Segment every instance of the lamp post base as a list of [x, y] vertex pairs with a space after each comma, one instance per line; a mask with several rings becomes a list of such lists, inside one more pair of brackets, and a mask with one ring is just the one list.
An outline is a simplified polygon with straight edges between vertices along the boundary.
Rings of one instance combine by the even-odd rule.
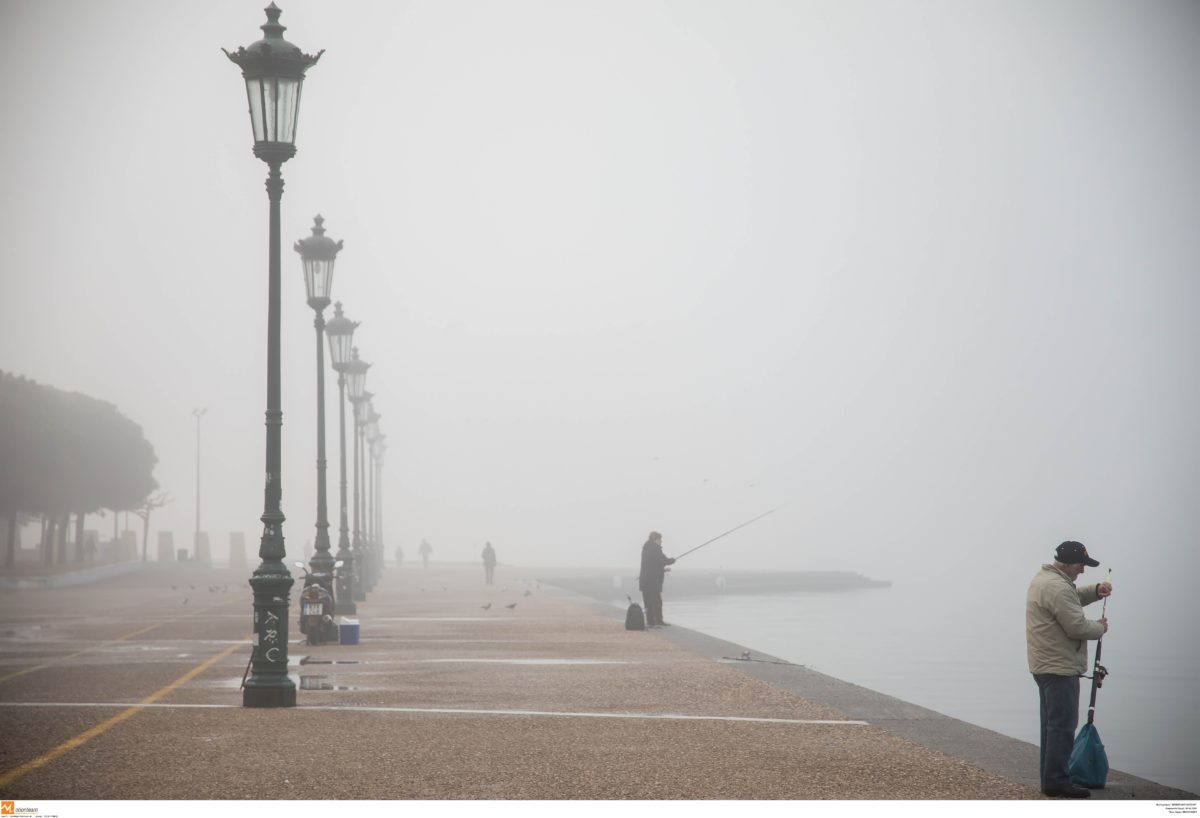
[[[294, 580], [281, 562], [264, 560], [250, 580], [254, 598], [254, 634], [251, 673], [244, 683], [243, 707], [293, 707], [296, 703], [296, 685], [288, 675], [288, 608], [290, 592]], [[283, 552], [282, 542], [264, 544], [264, 550], [271, 546]]]
[[251, 687], [248, 683], [243, 692], [243, 707], [267, 708], [276, 707], [294, 707], [296, 703], [296, 689], [294, 684], [287, 678], [287, 684], [268, 687]]

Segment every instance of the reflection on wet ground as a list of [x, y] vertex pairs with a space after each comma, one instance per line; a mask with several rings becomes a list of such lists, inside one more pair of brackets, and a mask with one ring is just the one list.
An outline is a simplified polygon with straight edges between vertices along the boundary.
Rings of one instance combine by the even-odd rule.
[[342, 685], [334, 685], [326, 676], [314, 675], [302, 675], [300, 678], [300, 689], [305, 690], [318, 690], [320, 691], [333, 690], [345, 691], [358, 689], [354, 687]]

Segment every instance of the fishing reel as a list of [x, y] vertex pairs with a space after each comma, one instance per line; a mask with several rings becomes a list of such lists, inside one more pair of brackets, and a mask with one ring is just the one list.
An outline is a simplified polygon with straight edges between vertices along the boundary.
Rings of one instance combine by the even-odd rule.
[[1093, 675], [1085, 678], [1089, 678], [1094, 679], [1096, 688], [1101, 688], [1105, 679], [1109, 673], [1105, 667], [1097, 663], [1094, 667]]

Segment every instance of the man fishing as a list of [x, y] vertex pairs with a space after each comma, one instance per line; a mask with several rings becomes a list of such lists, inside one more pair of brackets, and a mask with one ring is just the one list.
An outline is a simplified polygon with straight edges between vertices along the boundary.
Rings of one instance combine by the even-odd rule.
[[1057, 546], [1054, 563], [1043, 565], [1029, 586], [1026, 604], [1026, 626], [1028, 666], [1039, 688], [1040, 708], [1040, 784], [1043, 793], [1052, 797], [1087, 798], [1091, 790], [1076, 785], [1069, 779], [1068, 766], [1079, 716], [1079, 680], [1087, 671], [1088, 654], [1086, 641], [1100, 639], [1108, 629], [1108, 619], [1090, 620], [1085, 617], [1082, 607], [1111, 595], [1112, 587], [1107, 581], [1077, 589], [1074, 583], [1087, 567], [1097, 567], [1100, 563], [1089, 556], [1084, 544], [1068, 540]]
[[652, 531], [642, 549], [639, 588], [643, 595], [647, 627], [661, 627], [670, 625], [663, 621], [662, 608], [662, 590], [667, 566], [674, 564], [677, 560], [714, 542], [774, 512], [777, 509], [771, 509], [681, 554], [676, 558], [667, 558], [662, 549], [662, 535], [658, 532]]
[[643, 596], [647, 627], [662, 627], [668, 624], [663, 621], [662, 604], [662, 591], [667, 566], [675, 563], [676, 559], [666, 557], [662, 548], [662, 534], [652, 531], [642, 549], [639, 582], [639, 588]]

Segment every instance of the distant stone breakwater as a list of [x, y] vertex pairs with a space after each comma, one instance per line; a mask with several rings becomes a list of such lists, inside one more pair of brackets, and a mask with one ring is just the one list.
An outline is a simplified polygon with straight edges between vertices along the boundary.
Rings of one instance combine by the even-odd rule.
[[[870, 579], [858, 573], [846, 571], [776, 571], [768, 572], [746, 571], [672, 571], [667, 576], [665, 592], [677, 597], [692, 596], [775, 594], [779, 593], [837, 591], [890, 587], [891, 581]], [[539, 581], [607, 602], [628, 594], [637, 600], [639, 594], [637, 576], [595, 572], [538, 577]]]

